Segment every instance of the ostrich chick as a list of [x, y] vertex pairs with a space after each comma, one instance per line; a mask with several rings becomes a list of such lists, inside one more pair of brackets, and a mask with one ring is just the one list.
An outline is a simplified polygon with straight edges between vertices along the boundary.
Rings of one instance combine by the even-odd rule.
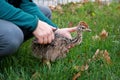
[[71, 39], [68, 38], [62, 35], [55, 32], [54, 35], [55, 33], [55, 39], [49, 44], [40, 44], [38, 43], [36, 38], [33, 39], [32, 43], [31, 47], [32, 46], [33, 55], [38, 58], [44, 61], [50, 61], [52, 62], [56, 60], [57, 59], [63, 58], [66, 57], [66, 53], [67, 53], [69, 49], [68, 48], [69, 46], [74, 45], [74, 46], [80, 44], [82, 41], [82, 32], [87, 31], [92, 31], [88, 28], [90, 27], [85, 22], [81, 21], [76, 27], [77, 27], [77, 36], [75, 38]]

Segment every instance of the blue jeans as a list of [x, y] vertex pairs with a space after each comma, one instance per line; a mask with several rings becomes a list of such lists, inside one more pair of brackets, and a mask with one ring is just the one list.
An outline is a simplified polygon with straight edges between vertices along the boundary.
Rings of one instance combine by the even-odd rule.
[[[2, 57], [15, 53], [23, 42], [27, 40], [33, 36], [32, 33], [33, 32], [29, 32], [26, 30], [22, 30], [16, 25], [11, 22], [4, 20], [0, 19], [0, 57]], [[44, 6], [40, 6], [40, 10], [45, 14], [46, 18], [47, 16], [50, 20], [51, 18], [51, 11], [48, 7]]]

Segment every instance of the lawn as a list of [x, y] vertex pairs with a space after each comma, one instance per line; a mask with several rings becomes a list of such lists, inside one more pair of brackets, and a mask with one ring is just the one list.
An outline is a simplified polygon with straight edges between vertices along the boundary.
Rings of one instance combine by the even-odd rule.
[[[73, 26], [77, 25], [79, 21], [83, 21], [87, 22], [93, 32], [89, 32], [91, 33], [85, 32], [83, 34], [83, 40], [81, 44], [76, 46], [70, 50], [66, 58], [58, 60], [52, 63], [51, 64], [51, 69], [49, 69], [47, 65], [42, 63], [41, 61], [32, 56], [31, 45], [31, 40], [29, 40], [23, 44], [20, 48], [17, 53], [11, 56], [7, 57], [0, 62], [0, 80], [77, 80], [120, 80], [120, 4], [116, 3], [112, 3], [109, 5], [102, 5], [95, 3], [78, 4], [74, 3], [69, 3], [71, 4], [64, 5], [60, 7], [55, 10], [53, 10], [53, 22], [57, 24], [61, 28], [66, 27], [70, 27], [70, 22], [72, 26]], [[73, 38], [75, 35], [73, 32], [72, 34]]]

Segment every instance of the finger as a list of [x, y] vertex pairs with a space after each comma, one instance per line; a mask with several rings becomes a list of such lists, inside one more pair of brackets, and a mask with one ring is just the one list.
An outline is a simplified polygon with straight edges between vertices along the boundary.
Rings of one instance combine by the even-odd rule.
[[50, 33], [53, 34], [51, 36], [53, 41], [55, 37], [54, 32]]
[[51, 43], [52, 41], [52, 35], [51, 33], [48, 37], [48, 43]]
[[48, 43], [48, 39], [49, 38], [45, 37], [43, 39], [43, 44], [47, 44]]
[[57, 29], [58, 28], [56, 28], [52, 26], [49, 27], [53, 30], [53, 31]]
[[77, 27], [73, 27], [71, 28], [67, 28], [67, 31], [70, 32], [75, 32], [77, 29]]
[[43, 36], [44, 38], [43, 34], [44, 35], [43, 31], [42, 33], [38, 33], [37, 35], [38, 43], [43, 44]]
[[48, 42], [49, 43], [53, 42], [52, 41], [52, 32], [47, 36]]
[[49, 38], [50, 36], [53, 41], [54, 38], [54, 32], [52, 31], [50, 31]]
[[70, 39], [72, 39], [72, 37], [70, 33], [66, 33], [68, 34], [63, 35]]
[[44, 44], [51, 43], [52, 39], [52, 35], [53, 31], [48, 31], [48, 33], [46, 35]]
[[43, 44], [44, 37], [43, 39], [43, 37], [39, 37], [38, 42], [38, 43]]

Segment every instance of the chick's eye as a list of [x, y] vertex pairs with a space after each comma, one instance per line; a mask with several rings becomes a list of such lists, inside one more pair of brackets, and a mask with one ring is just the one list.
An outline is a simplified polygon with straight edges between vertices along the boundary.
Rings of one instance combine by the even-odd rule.
[[85, 29], [85, 27], [82, 27], [82, 29]]

